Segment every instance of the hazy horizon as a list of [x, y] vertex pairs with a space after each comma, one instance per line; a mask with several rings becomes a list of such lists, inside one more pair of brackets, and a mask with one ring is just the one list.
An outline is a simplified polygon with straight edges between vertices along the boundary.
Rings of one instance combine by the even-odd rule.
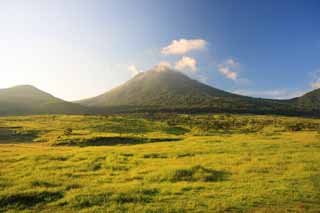
[[[105, 90], [101, 93], [96, 94], [92, 96], [74, 100], [66, 100], [67, 101], [71, 102], [75, 102], [88, 99], [99, 96], [106, 93], [107, 92], [109, 92], [118, 87], [120, 87], [126, 83], [127, 82], [123, 82], [110, 89]], [[158, 66], [161, 70], [167, 69], [167, 71], [172, 72], [180, 72], [180, 71], [170, 67], [167, 67], [167, 65], [163, 66], [162, 64], [159, 64], [154, 67], [150, 69], [143, 71], [138, 72], [141, 73], [148, 72], [152, 70], [156, 71], [156, 70]], [[253, 91], [250, 93], [246, 93], [242, 91], [231, 91], [225, 90], [223, 91], [229, 92], [240, 95], [243, 95], [251, 97], [260, 98], [259, 94]], [[36, 85], [28, 84], [18, 84], [20, 85], [15, 85], [3, 88], [0, 88], [0, 90], [5, 89], [9, 89], [17, 87], [21, 87], [26, 86], [34, 87], [39, 90], [46, 93], [48, 92], [44, 90]], [[313, 89], [312, 90], [298, 93], [298, 91], [296, 94], [292, 94], [292, 97], [285, 97], [283, 98], [279, 97], [275, 97], [272, 99], [277, 100], [285, 100], [293, 98], [302, 96], [307, 93], [312, 91]], [[269, 91], [264, 92], [266, 93], [261, 92], [262, 95], [263, 93], [266, 97], [266, 99], [269, 99], [268, 96], [273, 95], [277, 95], [276, 92], [277, 94], [276, 90], [274, 93], [276, 94], [269, 94]], [[206, 82], [201, 82], [201, 79], [195, 79], [203, 84], [208, 85], [214, 88], [216, 88], [211, 85], [210, 85]], [[57, 98], [64, 100], [66, 99], [64, 99], [53, 94], [50, 93], [48, 94], [52, 95]], [[137, 73], [133, 76], [130, 77], [133, 78], [139, 73]], [[188, 76], [192, 79], [194, 79], [193, 77]], [[215, 89], [220, 89], [218, 88], [217, 88]]]

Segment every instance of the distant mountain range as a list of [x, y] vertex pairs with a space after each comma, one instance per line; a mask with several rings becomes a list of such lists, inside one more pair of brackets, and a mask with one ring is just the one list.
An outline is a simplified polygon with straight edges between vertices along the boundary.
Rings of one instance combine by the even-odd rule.
[[98, 114], [128, 112], [165, 111], [190, 113], [211, 112], [242, 113], [296, 115], [320, 116], [320, 89], [308, 93], [300, 97], [288, 100], [275, 100], [249, 97], [235, 94], [220, 90], [194, 80], [185, 75], [180, 72], [168, 69], [156, 69], [140, 73], [122, 85], [98, 96], [73, 103], [59, 99], [32, 86], [26, 85], [9, 88], [0, 90], [0, 115], [50, 114]]

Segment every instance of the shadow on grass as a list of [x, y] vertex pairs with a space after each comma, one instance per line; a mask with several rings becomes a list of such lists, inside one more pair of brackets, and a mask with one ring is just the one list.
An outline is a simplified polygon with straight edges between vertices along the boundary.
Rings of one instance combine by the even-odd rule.
[[75, 138], [60, 140], [53, 144], [55, 146], [78, 146], [82, 147], [89, 146], [105, 146], [124, 145], [131, 145], [142, 144], [160, 142], [170, 142], [179, 141], [182, 139], [180, 138], [150, 138], [130, 137], [94, 137], [92, 138]]
[[33, 192], [21, 192], [9, 195], [1, 196], [0, 197], [0, 211], [3, 210], [10, 209], [10, 207], [12, 207], [20, 209], [25, 209], [42, 203], [46, 203], [55, 201], [64, 197], [63, 192], [53, 192], [45, 191], [39, 192], [35, 191]]
[[164, 131], [168, 134], [179, 135], [183, 135], [190, 132], [190, 130], [182, 127], [178, 127], [174, 126], [173, 127], [169, 127]]
[[39, 133], [39, 131], [33, 130], [26, 130], [21, 127], [0, 127], [0, 144], [4, 144], [21, 143], [26, 143], [31, 142], [35, 139], [36, 139]]
[[[144, 204], [153, 202], [155, 197], [160, 194], [160, 190], [156, 188], [140, 188], [138, 189], [130, 189], [126, 191], [114, 193], [115, 192], [106, 192], [98, 194], [90, 194], [76, 195], [71, 201], [71, 205], [74, 207], [79, 209], [92, 207], [93, 206], [98, 206], [115, 203], [118, 205], [131, 204], [138, 204], [136, 203]], [[127, 212], [129, 211], [124, 211]]]

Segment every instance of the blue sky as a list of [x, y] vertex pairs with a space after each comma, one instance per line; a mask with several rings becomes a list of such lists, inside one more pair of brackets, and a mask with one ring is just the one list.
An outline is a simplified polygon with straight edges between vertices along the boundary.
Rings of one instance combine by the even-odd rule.
[[130, 0], [88, 1], [83, 0], [55, 1], [43, 0], [33, 1], [13, 0], [0, 2], [0, 67], [1, 73], [0, 88], [21, 84], [32, 84], [58, 97], [68, 100], [75, 100], [97, 95], [118, 85], [131, 78], [134, 73], [147, 70], [160, 63], [179, 70], [190, 76], [215, 87], [229, 91], [260, 97], [275, 98], [289, 98], [320, 87], [320, 2], [316, 0], [288, 0], [276, 1], [268, 0], [262, 1], [244, 0], [198, 1], [166, 0], [156, 1], [142, 0], [134, 1]]

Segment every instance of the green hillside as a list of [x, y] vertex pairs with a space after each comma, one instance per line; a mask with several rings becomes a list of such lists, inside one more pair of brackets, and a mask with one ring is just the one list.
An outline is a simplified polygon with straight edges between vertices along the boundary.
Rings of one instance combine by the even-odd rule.
[[295, 104], [299, 111], [306, 111], [310, 113], [311, 114], [319, 114], [320, 108], [320, 89], [316, 89], [316, 90], [311, 91], [300, 97], [296, 98], [292, 100]]
[[271, 114], [291, 114], [295, 115], [300, 113], [304, 109], [298, 110], [292, 100], [283, 100], [285, 101], [253, 98], [234, 94], [214, 88], [194, 80], [179, 72], [167, 69], [160, 71], [156, 69], [141, 73], [122, 85], [114, 89], [96, 97], [80, 101], [77, 103], [92, 107], [101, 108], [112, 111], [127, 111], [164, 110], [172, 111], [195, 112], [225, 112]]
[[169, 70], [159, 71], [155, 70], [153, 71], [141, 73], [122, 85], [112, 90], [94, 98], [89, 99], [79, 102], [89, 106], [117, 106], [122, 105], [135, 106], [139, 106], [143, 105], [148, 106], [165, 106], [172, 105], [181, 107], [187, 105], [200, 106], [209, 102], [209, 101], [214, 95], [217, 99], [220, 97], [237, 98], [237, 96], [217, 89], [212, 88], [197, 81], [189, 78], [181, 73]]
[[128, 112], [165, 111], [170, 111], [188, 113], [215, 112], [228, 113], [276, 114], [289, 115], [314, 116], [320, 116], [320, 90], [315, 90], [300, 97], [288, 100], [275, 100], [249, 97], [231, 93], [211, 87], [174, 70], [156, 68], [152, 70], [138, 74], [133, 78], [122, 85], [96, 97], [72, 103], [57, 98], [30, 85], [23, 85], [0, 90], [0, 115], [18, 115], [41, 114], [85, 114], [83, 113], [98, 114]]
[[38, 114], [79, 114], [88, 112], [87, 108], [77, 104], [64, 101], [53, 96], [40, 90], [33, 86], [29, 85], [22, 85], [4, 89], [0, 89], [0, 115], [15, 115]]

